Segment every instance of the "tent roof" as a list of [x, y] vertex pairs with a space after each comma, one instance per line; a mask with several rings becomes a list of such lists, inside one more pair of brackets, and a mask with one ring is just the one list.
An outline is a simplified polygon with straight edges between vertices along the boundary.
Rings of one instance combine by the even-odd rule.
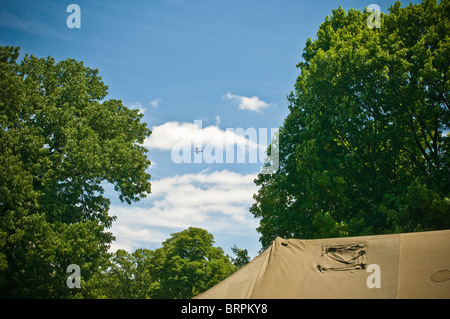
[[195, 297], [209, 299], [250, 299], [333, 298], [450, 298], [450, 230], [381, 235], [310, 240], [275, 238], [270, 247], [242, 268], [212, 288]]

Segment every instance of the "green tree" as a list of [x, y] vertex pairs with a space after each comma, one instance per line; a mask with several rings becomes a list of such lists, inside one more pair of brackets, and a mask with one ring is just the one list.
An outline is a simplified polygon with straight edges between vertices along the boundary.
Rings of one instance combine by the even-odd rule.
[[68, 289], [66, 285], [68, 264], [77, 264], [81, 267], [82, 285], [88, 281], [108, 259], [107, 251], [114, 238], [107, 230], [116, 217], [108, 215], [110, 200], [103, 196], [104, 190], [102, 183], [112, 183], [121, 200], [129, 203], [136, 201], [150, 193], [150, 176], [146, 171], [150, 163], [146, 156], [147, 151], [142, 145], [145, 138], [151, 134], [138, 111], [127, 109], [120, 100], [106, 100], [107, 88], [96, 71], [73, 59], [57, 62], [52, 58], [39, 58], [27, 55], [18, 63], [19, 47], [0, 47], [0, 250], [0, 297], [49, 298], [70, 297], [81, 292], [76, 289]]
[[158, 280], [150, 297], [154, 298], [177, 299], [189, 299], [217, 284], [230, 275], [235, 271], [234, 266], [220, 247], [213, 247], [214, 239], [212, 235], [205, 230], [200, 228], [191, 227], [183, 231], [177, 233], [173, 233], [170, 238], [163, 242], [162, 247], [155, 251], [159, 254], [159, 264], [155, 264], [154, 275]]
[[191, 227], [183, 231], [172, 234], [170, 238], [163, 242], [162, 247], [156, 250], [138, 249], [131, 254], [121, 249], [115, 252], [102, 272], [98, 272], [87, 284], [86, 290], [88, 298], [137, 299], [189, 299], [215, 285], [234, 272], [235, 268], [221, 248], [213, 246], [213, 236], [205, 230], [200, 228]]
[[111, 257], [101, 272], [97, 272], [87, 284], [85, 297], [93, 299], [149, 299], [155, 289], [159, 289], [159, 279], [154, 275], [160, 272], [160, 268], [163, 263], [161, 251], [156, 251], [140, 248], [132, 253], [122, 250], [117, 250]]
[[276, 236], [305, 238], [332, 237], [407, 231], [441, 229], [450, 227], [449, 182], [449, 113], [450, 1], [443, 0], [438, 5], [436, 1], [428, 1], [402, 8], [399, 2], [391, 7], [388, 14], [381, 14], [381, 27], [372, 29], [367, 26], [368, 11], [336, 9], [319, 27], [316, 40], [308, 39], [302, 55], [304, 61], [299, 63], [300, 72], [293, 91], [288, 96], [290, 114], [286, 118], [279, 134], [280, 170], [274, 175], [259, 175], [255, 181], [261, 188], [254, 197], [256, 201], [250, 210], [260, 221], [261, 242], [265, 248]]
[[248, 257], [248, 253], [247, 249], [240, 249], [235, 245], [234, 244], [231, 248], [232, 252], [237, 256], [235, 258], [231, 258], [231, 260], [233, 263], [236, 269], [237, 270], [241, 268], [251, 261], [249, 255]]

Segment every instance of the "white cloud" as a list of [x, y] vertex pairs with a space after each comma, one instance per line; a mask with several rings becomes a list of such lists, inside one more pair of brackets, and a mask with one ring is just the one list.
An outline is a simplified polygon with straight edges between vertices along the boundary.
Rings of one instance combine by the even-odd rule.
[[119, 249], [123, 249], [130, 252], [138, 248], [142, 248], [144, 244], [160, 243], [167, 239], [167, 235], [159, 231], [150, 230], [145, 228], [140, 229], [139, 227], [131, 227], [125, 224], [114, 224], [112, 231], [117, 240], [111, 244], [111, 251], [116, 251]]
[[158, 98], [150, 102], [150, 104], [151, 106], [156, 108], [157, 106], [158, 108], [159, 103], [162, 101], [161, 98]]
[[216, 126], [220, 126], [221, 122], [221, 119], [219, 115], [218, 115], [215, 117], [216, 121]]
[[265, 102], [261, 100], [256, 96], [250, 97], [235, 95], [232, 94], [228, 92], [227, 94], [223, 96], [225, 98], [237, 102], [239, 106], [239, 109], [244, 110], [244, 109], [257, 112], [261, 112], [261, 110], [268, 107], [270, 105]]
[[191, 227], [201, 227], [212, 233], [217, 232], [236, 235], [253, 234], [257, 226], [257, 222], [248, 210], [253, 203], [253, 194], [257, 192], [257, 187], [254, 183], [255, 174], [244, 175], [226, 170], [209, 173], [205, 171], [195, 174], [178, 175], [157, 180], [152, 182], [152, 194], [140, 202], [147, 207], [111, 206], [110, 213], [119, 217], [113, 224], [112, 231], [117, 238], [112, 248], [114, 250], [121, 248], [130, 251], [141, 247], [146, 243], [159, 244], [169, 237], [175, 228], [181, 230]]
[[[257, 133], [257, 129], [234, 129], [222, 130], [216, 126], [210, 126], [203, 128], [195, 123], [167, 122], [161, 125], [153, 127], [151, 136], [145, 140], [144, 145], [152, 149], [169, 150], [175, 147], [185, 147], [189, 148], [195, 145], [209, 145], [212, 147], [225, 149], [227, 147], [234, 145], [241, 149], [253, 150], [254, 151], [258, 149]], [[260, 146], [265, 149], [264, 145]]]

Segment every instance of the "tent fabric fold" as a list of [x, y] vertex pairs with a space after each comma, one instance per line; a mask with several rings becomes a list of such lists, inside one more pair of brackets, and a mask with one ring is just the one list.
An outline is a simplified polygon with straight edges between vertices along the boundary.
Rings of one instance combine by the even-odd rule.
[[450, 230], [394, 234], [309, 240], [276, 238], [267, 249], [245, 266], [212, 288], [194, 298], [199, 299], [313, 299], [317, 298], [350, 299], [360, 298], [369, 299], [424, 299], [428, 298], [439, 299], [450, 299]]

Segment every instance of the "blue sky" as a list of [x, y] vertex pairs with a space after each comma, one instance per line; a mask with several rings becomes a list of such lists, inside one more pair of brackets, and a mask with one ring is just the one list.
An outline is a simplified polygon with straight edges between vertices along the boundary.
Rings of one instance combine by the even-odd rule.
[[[384, 13], [394, 1], [354, 1], [246, 0], [217, 0], [72, 1], [8, 1], [0, 0], [0, 45], [20, 46], [22, 55], [26, 53], [41, 57], [51, 56], [57, 60], [73, 58], [92, 68], [97, 68], [102, 79], [109, 87], [107, 99], [120, 99], [128, 107], [142, 109], [144, 120], [153, 131], [152, 139], [146, 141], [149, 151], [148, 155], [153, 164], [149, 170], [152, 176], [152, 193], [146, 199], [132, 205], [121, 204], [111, 187], [107, 187], [107, 194], [112, 201], [111, 214], [119, 216], [112, 229], [117, 238], [112, 248], [132, 251], [138, 248], [156, 249], [172, 233], [194, 226], [204, 228], [214, 235], [217, 245], [231, 255], [230, 247], [235, 244], [248, 250], [251, 257], [255, 257], [260, 247], [256, 230], [258, 223], [248, 211], [253, 202], [252, 196], [257, 190], [253, 181], [263, 164], [246, 162], [213, 163], [174, 163], [172, 151], [179, 138], [199, 134], [212, 145], [225, 135], [226, 129], [269, 129], [280, 127], [288, 113], [286, 97], [293, 88], [298, 72], [296, 65], [301, 59], [301, 54], [308, 37], [315, 38], [318, 27], [335, 7], [362, 9], [372, 3], [378, 4]], [[66, 21], [71, 13], [66, 12], [67, 6], [73, 3], [79, 5], [81, 12], [81, 28], [68, 28]], [[201, 121], [202, 126], [194, 126], [194, 121]]]

